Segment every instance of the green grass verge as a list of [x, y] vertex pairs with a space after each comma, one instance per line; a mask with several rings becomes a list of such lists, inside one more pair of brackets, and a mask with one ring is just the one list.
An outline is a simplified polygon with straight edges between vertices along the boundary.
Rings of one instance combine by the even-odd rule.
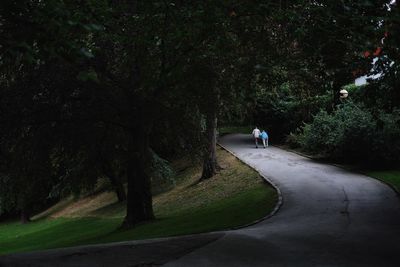
[[397, 191], [398, 192], [400, 193], [400, 170], [388, 170], [384, 171], [373, 171], [367, 172], [367, 175], [373, 177], [377, 178], [386, 182], [393, 186]]
[[[125, 213], [125, 203], [117, 203], [106, 193], [73, 202], [63, 203], [55, 206], [48, 211], [44, 212], [48, 217], [43, 216], [29, 224], [22, 225], [17, 222], [0, 224], [0, 254], [5, 254], [79, 245], [161, 237], [173, 236], [221, 230], [248, 224], [269, 214], [273, 209], [277, 200], [277, 194], [275, 190], [262, 181], [258, 173], [236, 159], [225, 150], [217, 149], [219, 164], [224, 168], [216, 176], [211, 179], [198, 183], [201, 171], [201, 167], [186, 159], [182, 162], [174, 163], [177, 174], [177, 186], [168, 192], [155, 196], [153, 200], [153, 204], [156, 220], [139, 225], [132, 229], [123, 231], [118, 229]], [[62, 216], [55, 219], [51, 216]]]
[[161, 217], [151, 222], [139, 225], [133, 229], [124, 231], [116, 230], [121, 223], [121, 219], [91, 218], [61, 218], [50, 220], [42, 220], [25, 225], [14, 223], [0, 225], [0, 254], [6, 254], [10, 253], [79, 245], [149, 238], [172, 236], [205, 232], [229, 228], [246, 224], [266, 215], [266, 211], [273, 209], [277, 195], [272, 188], [254, 188], [238, 194], [231, 198], [225, 199], [191, 211], [185, 211], [177, 213], [169, 217]]
[[270, 204], [275, 202], [275, 191], [271, 189], [256, 188], [237, 194], [234, 198], [225, 199], [191, 211], [180, 212], [168, 217], [161, 217], [152, 222], [140, 225], [131, 230], [125, 231], [117, 231], [89, 240], [85, 240], [84, 243], [112, 242], [116, 241], [138, 239], [172, 236], [213, 231], [240, 226], [256, 220], [266, 215], [265, 210], [271, 210], [275, 206]]
[[82, 218], [77, 219], [61, 218], [52, 220], [44, 219], [24, 225], [18, 223], [0, 224], [0, 254], [47, 249], [51, 248], [71, 246], [79, 243], [80, 240], [83, 240], [96, 237], [103, 233], [111, 233], [120, 224], [121, 220], [117, 219]]

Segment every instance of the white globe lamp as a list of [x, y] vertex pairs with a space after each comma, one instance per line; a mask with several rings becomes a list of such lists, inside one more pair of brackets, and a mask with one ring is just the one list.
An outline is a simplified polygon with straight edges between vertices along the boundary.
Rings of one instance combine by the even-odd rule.
[[341, 99], [344, 99], [348, 97], [348, 91], [344, 89], [342, 89], [341, 91], [340, 89], [339, 96]]

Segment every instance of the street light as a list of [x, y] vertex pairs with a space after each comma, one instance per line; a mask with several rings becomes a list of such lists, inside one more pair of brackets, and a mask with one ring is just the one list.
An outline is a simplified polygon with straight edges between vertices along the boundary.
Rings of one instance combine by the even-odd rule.
[[348, 97], [348, 91], [344, 89], [342, 89], [341, 91], [340, 89], [339, 96], [341, 99], [344, 99]]

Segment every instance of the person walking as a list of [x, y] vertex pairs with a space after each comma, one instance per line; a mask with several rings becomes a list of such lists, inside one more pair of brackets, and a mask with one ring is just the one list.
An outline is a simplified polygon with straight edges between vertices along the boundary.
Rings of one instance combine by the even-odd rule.
[[268, 147], [268, 135], [266, 131], [264, 130], [263, 130], [260, 135], [263, 143], [264, 148]]
[[258, 140], [260, 137], [261, 132], [260, 131], [257, 127], [258, 126], [256, 126], [252, 133], [253, 136], [255, 141], [256, 148], [258, 148]]

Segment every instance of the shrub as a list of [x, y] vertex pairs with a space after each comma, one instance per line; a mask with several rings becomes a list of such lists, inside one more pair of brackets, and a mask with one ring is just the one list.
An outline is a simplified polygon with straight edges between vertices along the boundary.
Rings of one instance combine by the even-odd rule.
[[372, 137], [375, 140], [372, 142], [373, 146], [372, 152], [375, 156], [375, 160], [379, 160], [384, 164], [389, 164], [393, 165], [399, 162], [400, 148], [400, 110], [398, 109], [390, 113], [381, 113], [378, 120], [377, 124], [377, 128], [376, 135]]
[[400, 150], [400, 111], [396, 110], [392, 113], [383, 113], [374, 116], [368, 109], [363, 106], [358, 106], [351, 101], [347, 101], [336, 109], [331, 115], [325, 111], [321, 111], [314, 117], [312, 122], [303, 126], [299, 134], [291, 134], [290, 140], [297, 143], [304, 149], [314, 154], [322, 155], [330, 158], [342, 160], [348, 162], [372, 162], [376, 165], [387, 164], [394, 164], [399, 161], [398, 157]]
[[152, 191], [153, 195], [157, 195], [158, 194], [166, 191], [170, 189], [175, 186], [174, 173], [168, 161], [162, 158], [153, 151], [152, 152], [152, 156], [153, 158], [151, 168], [151, 173]]
[[359, 107], [351, 102], [348, 102], [338, 109], [333, 116], [341, 123], [340, 128], [340, 139], [338, 139], [337, 149], [334, 156], [345, 160], [346, 161], [355, 161], [370, 160], [371, 142], [373, 142], [373, 137], [375, 133], [376, 121], [368, 110], [363, 107]]

